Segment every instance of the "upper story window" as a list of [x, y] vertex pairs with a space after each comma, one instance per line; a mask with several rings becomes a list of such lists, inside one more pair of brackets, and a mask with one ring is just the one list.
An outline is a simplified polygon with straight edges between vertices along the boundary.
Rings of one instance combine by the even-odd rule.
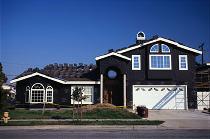
[[141, 70], [141, 60], [140, 55], [132, 55], [132, 70]]
[[150, 59], [149, 62], [149, 69], [154, 70], [171, 70], [171, 55], [150, 55], [149, 58]]
[[188, 70], [188, 62], [187, 55], [179, 55], [179, 70]]
[[159, 44], [157, 44], [153, 45], [150, 49], [150, 52], [153, 53], [158, 53], [159, 51]]
[[168, 46], [164, 44], [163, 45], [162, 43], [161, 48], [162, 53], [170, 53], [170, 50]]

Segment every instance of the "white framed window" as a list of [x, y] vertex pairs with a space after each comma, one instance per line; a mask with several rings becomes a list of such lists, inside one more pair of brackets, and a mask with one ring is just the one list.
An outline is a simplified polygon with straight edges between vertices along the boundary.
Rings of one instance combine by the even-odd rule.
[[41, 83], [38, 83], [34, 84], [31, 88], [31, 97], [30, 102], [33, 103], [43, 103], [45, 100], [45, 91], [44, 87]]
[[170, 50], [168, 46], [164, 44], [161, 44], [161, 52], [164, 53], [170, 53]]
[[25, 98], [25, 103], [29, 103], [30, 101], [30, 87], [28, 86], [26, 87]]
[[132, 70], [141, 70], [141, 56], [139, 55], [132, 55]]
[[173, 69], [171, 67], [171, 55], [149, 55], [149, 69], [152, 70], [169, 70]]
[[155, 44], [150, 48], [150, 52], [153, 53], [158, 53], [159, 51], [159, 44]]
[[52, 86], [47, 86], [46, 91], [46, 102], [49, 103], [53, 103], [53, 90]]
[[188, 70], [188, 60], [187, 55], [179, 55], [179, 70]]
[[[81, 101], [83, 102], [81, 103], [86, 104], [93, 104], [94, 100], [94, 87], [92, 86], [87, 86], [77, 85], [79, 86], [76, 85], [72, 86], [71, 87], [71, 96], [76, 87], [81, 88], [82, 88], [82, 95], [87, 97], [86, 98], [86, 99]], [[73, 104], [73, 101], [71, 98], [71, 104]], [[76, 104], [79, 102], [75, 101], [74, 103]]]

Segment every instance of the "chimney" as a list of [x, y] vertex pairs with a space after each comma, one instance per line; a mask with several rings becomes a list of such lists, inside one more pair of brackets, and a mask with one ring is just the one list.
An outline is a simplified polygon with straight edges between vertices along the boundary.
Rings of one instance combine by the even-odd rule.
[[136, 44], [142, 44], [143, 43], [145, 39], [145, 35], [144, 32], [138, 32], [136, 36]]

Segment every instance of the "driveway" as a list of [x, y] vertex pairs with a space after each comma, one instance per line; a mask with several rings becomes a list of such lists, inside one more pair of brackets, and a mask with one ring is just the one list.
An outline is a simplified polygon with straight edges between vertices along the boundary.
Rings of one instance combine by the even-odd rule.
[[163, 120], [166, 122], [160, 126], [162, 126], [166, 128], [179, 128], [204, 129], [210, 129], [210, 115], [208, 114], [202, 113], [201, 111], [195, 110], [149, 110], [149, 115], [148, 119], [151, 120]]

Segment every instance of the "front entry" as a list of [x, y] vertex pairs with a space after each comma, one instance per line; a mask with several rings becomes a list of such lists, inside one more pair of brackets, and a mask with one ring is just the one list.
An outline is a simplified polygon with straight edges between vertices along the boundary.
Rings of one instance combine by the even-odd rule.
[[110, 103], [117, 106], [123, 106], [123, 74], [121, 74], [120, 70], [116, 68], [112, 68], [114, 67], [108, 69], [105, 76], [104, 77], [104, 81], [103, 98], [103, 102], [106, 103]]

